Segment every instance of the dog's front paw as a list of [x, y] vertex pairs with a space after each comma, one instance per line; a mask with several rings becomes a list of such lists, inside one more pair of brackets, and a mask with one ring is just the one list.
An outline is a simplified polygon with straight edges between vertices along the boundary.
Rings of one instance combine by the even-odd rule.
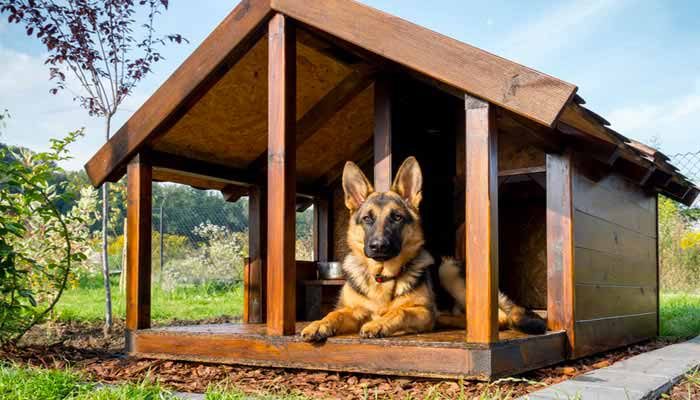
[[317, 321], [314, 321], [302, 330], [301, 336], [304, 341], [311, 342], [322, 341], [329, 337], [334, 335], [334, 331], [330, 324], [321, 320]]
[[384, 324], [380, 322], [374, 321], [370, 321], [363, 325], [360, 331], [359, 335], [364, 338], [380, 338], [385, 337], [390, 335], [388, 327]]

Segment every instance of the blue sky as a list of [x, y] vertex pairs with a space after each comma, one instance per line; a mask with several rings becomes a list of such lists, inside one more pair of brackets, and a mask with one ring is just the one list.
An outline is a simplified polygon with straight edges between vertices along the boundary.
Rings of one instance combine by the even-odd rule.
[[[416, 0], [363, 0], [367, 4], [577, 85], [588, 106], [608, 119], [613, 128], [626, 135], [645, 142], [657, 136], [663, 151], [669, 154], [700, 150], [700, 1], [672, 1], [635, 0], [510, 1], [470, 2], [468, 8], [463, 0], [420, 1]], [[12, 117], [3, 131], [0, 141], [45, 150], [49, 138], [61, 136], [70, 130], [86, 127], [86, 136], [72, 148], [76, 158], [65, 165], [72, 170], [80, 168], [103, 141], [102, 122], [90, 117], [73, 100], [69, 90], [56, 96], [49, 95], [48, 69], [43, 65], [44, 50], [36, 39], [26, 37], [18, 26], [8, 25], [3, 17], [0, 23], [0, 108], [8, 108]], [[120, 126], [193, 50], [232, 8], [232, 0], [211, 0], [196, 2], [176, 0], [158, 24], [161, 32], [180, 32], [190, 40], [190, 44], [165, 49], [166, 61], [155, 66], [153, 74], [139, 86], [117, 116], [115, 126]]]

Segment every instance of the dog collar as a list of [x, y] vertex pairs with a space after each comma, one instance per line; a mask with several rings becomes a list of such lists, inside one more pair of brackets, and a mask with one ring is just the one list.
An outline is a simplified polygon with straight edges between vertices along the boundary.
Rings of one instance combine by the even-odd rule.
[[382, 274], [376, 274], [374, 277], [375, 281], [378, 283], [383, 283], [389, 281], [394, 280], [398, 277], [394, 276], [390, 277], [381, 275]]
[[385, 276], [381, 274], [375, 274], [374, 278], [377, 283], [382, 283], [390, 281], [395, 280], [401, 276], [405, 271], [406, 269], [406, 265], [403, 265], [400, 270], [399, 274], [395, 276]]

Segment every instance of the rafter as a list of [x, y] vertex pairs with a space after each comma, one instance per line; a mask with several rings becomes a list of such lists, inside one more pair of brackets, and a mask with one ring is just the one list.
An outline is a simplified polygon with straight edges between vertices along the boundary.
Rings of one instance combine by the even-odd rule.
[[[354, 70], [345, 78], [332, 89], [311, 108], [297, 121], [296, 136], [296, 148], [300, 147], [329, 120], [340, 110], [369, 86], [372, 82], [375, 68], [364, 64], [362, 67]], [[249, 169], [257, 171], [263, 176], [267, 166], [267, 151], [257, 157], [250, 165]]]

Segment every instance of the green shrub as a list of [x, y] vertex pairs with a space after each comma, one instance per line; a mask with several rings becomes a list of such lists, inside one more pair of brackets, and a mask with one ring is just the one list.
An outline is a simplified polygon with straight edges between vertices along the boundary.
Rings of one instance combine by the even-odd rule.
[[0, 159], [4, 160], [0, 165], [0, 344], [18, 340], [27, 330], [40, 321], [51, 311], [68, 285], [72, 267], [86, 259], [84, 252], [88, 249], [88, 225], [94, 216], [96, 197], [93, 189], [82, 190], [80, 200], [69, 212], [61, 212], [60, 205], [76, 195], [69, 189], [66, 181], [55, 182], [55, 177], [63, 172], [56, 164], [69, 158], [67, 146], [83, 134], [79, 131], [69, 134], [65, 140], [52, 140], [51, 151], [42, 153], [23, 152], [16, 154], [8, 154], [6, 149], [0, 152]]
[[682, 208], [682, 206], [670, 199], [660, 196], [658, 209], [659, 221], [659, 236], [660, 280], [662, 290], [668, 292], [698, 292], [700, 288], [700, 236], [695, 221], [688, 217], [688, 210]]

